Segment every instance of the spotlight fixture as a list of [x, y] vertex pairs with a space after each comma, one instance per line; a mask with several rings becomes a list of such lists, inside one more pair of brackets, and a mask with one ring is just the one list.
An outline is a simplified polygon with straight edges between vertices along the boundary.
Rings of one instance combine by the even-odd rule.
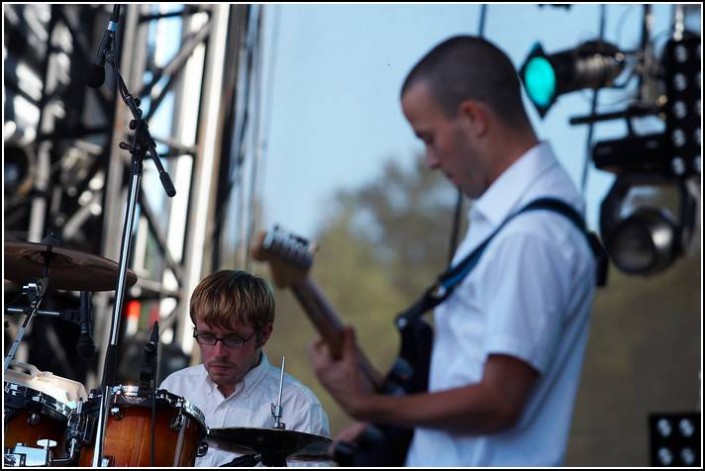
[[619, 176], [601, 205], [600, 224], [600, 232], [610, 258], [620, 270], [628, 274], [653, 275], [666, 269], [684, 252], [693, 230], [696, 215], [697, 199], [692, 193], [684, 179], [665, 175], [638, 173], [626, 173]]
[[611, 85], [624, 69], [625, 55], [618, 48], [610, 43], [602, 41], [588, 41], [573, 49], [566, 50], [547, 56], [539, 42], [535, 44], [520, 70], [520, 75], [526, 89], [529, 98], [536, 108], [539, 114], [543, 118], [559, 96], [572, 91], [588, 88], [596, 89]]
[[669, 152], [673, 157], [674, 170], [685, 176], [701, 173], [701, 127], [702, 117], [701, 108], [702, 80], [701, 39], [699, 35], [690, 33], [677, 40], [672, 38], [664, 47], [663, 61], [664, 76], [667, 100], [664, 108], [666, 120], [666, 140]]
[[650, 459], [652, 467], [701, 467], [701, 413], [654, 413], [649, 415]]

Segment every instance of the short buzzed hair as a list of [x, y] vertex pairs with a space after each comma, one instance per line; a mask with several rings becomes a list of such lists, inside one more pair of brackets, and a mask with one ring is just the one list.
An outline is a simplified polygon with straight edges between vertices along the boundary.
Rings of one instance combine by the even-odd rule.
[[422, 82], [426, 83], [432, 96], [448, 118], [456, 117], [461, 103], [467, 100], [474, 100], [484, 103], [507, 124], [524, 127], [530, 124], [523, 105], [521, 93], [521, 84], [517, 73], [511, 61], [504, 52], [486, 40], [472, 36], [455, 36], [436, 46], [421, 59], [409, 73], [402, 87], [401, 96], [414, 84]]

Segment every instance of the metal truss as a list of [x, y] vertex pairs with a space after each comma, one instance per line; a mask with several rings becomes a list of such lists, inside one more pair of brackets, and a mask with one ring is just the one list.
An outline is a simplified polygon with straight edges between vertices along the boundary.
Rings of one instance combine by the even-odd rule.
[[[131, 379], [135, 375], [142, 344], [148, 339], [153, 321], [159, 320], [163, 355], [188, 361], [192, 345], [188, 305], [189, 295], [202, 276], [221, 264], [223, 204], [228, 202], [229, 189], [224, 191], [222, 174], [230, 175], [237, 144], [233, 144], [240, 97], [237, 90], [252, 78], [240, 70], [251, 22], [251, 5], [147, 5], [129, 4], [125, 8], [117, 31], [120, 71], [130, 91], [138, 99], [166, 170], [173, 180], [177, 194], [171, 199], [163, 193], [152, 162], [145, 159], [129, 266], [138, 276], [138, 282], [127, 291], [120, 330], [120, 378]], [[5, 188], [5, 239], [38, 242], [50, 232], [61, 236], [62, 246], [119, 260], [131, 156], [119, 143], [130, 140], [130, 110], [116, 97], [112, 66], [106, 66], [107, 83], [96, 91], [85, 86], [83, 78], [108, 23], [109, 12], [104, 5], [7, 5], [5, 12], [5, 152], [16, 156], [17, 168], [5, 166], [5, 172], [17, 170], [17, 183]], [[100, 378], [110, 331], [113, 292], [100, 292], [93, 295], [96, 346], [101, 355], [77, 370], [72, 347], [63, 345], [63, 363], [52, 367], [59, 373], [85, 382], [87, 389], [95, 386]], [[28, 360], [33, 362], [37, 352], [30, 340]], [[77, 296], [67, 295], [68, 299], [54, 304], [77, 302]], [[34, 111], [34, 119], [27, 119], [24, 108]], [[22, 80], [29, 69], [32, 80]], [[93, 31], [85, 32], [85, 25], [93, 25]]]

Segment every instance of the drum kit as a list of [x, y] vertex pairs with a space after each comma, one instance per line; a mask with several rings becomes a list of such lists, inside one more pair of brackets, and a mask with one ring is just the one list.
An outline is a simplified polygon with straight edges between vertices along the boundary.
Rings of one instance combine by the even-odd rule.
[[[331, 441], [325, 437], [284, 429], [275, 416], [274, 428], [233, 428], [209, 429], [201, 411], [184, 398], [140, 381], [140, 385], [111, 385], [88, 392], [81, 383], [40, 370], [32, 365], [16, 361], [14, 357], [25, 330], [35, 314], [51, 315], [50, 311], [41, 311], [39, 307], [47, 287], [73, 291], [105, 291], [113, 289], [118, 276], [118, 264], [108, 259], [74, 250], [65, 249], [46, 243], [6, 242], [4, 246], [5, 279], [23, 284], [22, 291], [29, 299], [29, 307], [6, 309], [6, 313], [25, 313], [26, 317], [5, 360], [4, 375], [4, 466], [15, 467], [42, 466], [83, 467], [98, 466], [139, 467], [149, 466], [168, 467], [194, 467], [196, 457], [205, 455], [209, 446], [243, 455], [226, 466], [252, 466], [258, 463], [268, 466], [286, 466], [286, 459], [308, 461], [329, 459], [327, 451]], [[137, 281], [137, 276], [128, 270], [124, 281], [130, 286]], [[100, 460], [95, 460], [95, 450], [99, 450]]]
[[[4, 246], [4, 277], [22, 286], [22, 292], [29, 300], [28, 307], [6, 306], [5, 313], [26, 315], [4, 360], [4, 466], [193, 466], [197, 457], [205, 454], [209, 445], [238, 453], [251, 453], [227, 466], [286, 465], [285, 458], [296, 456], [297, 460], [328, 460], [326, 451], [330, 440], [319, 436], [284, 430], [278, 415], [273, 412], [275, 429], [230, 429], [208, 430], [202, 412], [186, 399], [154, 387], [155, 365], [159, 326], [155, 323], [156, 340], [145, 346], [145, 357], [138, 386], [117, 385], [118, 336], [125, 288], [137, 282], [137, 276], [127, 268], [145, 157], [151, 157], [159, 174], [159, 179], [167, 196], [173, 197], [176, 191], [168, 174], [165, 170], [139, 104], [124, 82], [117, 65], [117, 42], [113, 40], [119, 26], [121, 4], [115, 4], [108, 28], [99, 47], [99, 58], [112, 67], [115, 87], [133, 117], [129, 126], [133, 132], [129, 142], [120, 142], [119, 147], [132, 153], [119, 262], [79, 251], [61, 248], [55, 238], [48, 236], [42, 243], [6, 242]], [[57, 316], [81, 324], [81, 333], [77, 345], [78, 353], [85, 357], [94, 352], [91, 330], [89, 291], [115, 291], [109, 337], [105, 350], [101, 387], [87, 394], [83, 385], [13, 360], [29, 323], [37, 315]], [[81, 309], [70, 315], [39, 310], [48, 286], [58, 289], [81, 292]], [[102, 81], [91, 80], [90, 87], [100, 87]]]

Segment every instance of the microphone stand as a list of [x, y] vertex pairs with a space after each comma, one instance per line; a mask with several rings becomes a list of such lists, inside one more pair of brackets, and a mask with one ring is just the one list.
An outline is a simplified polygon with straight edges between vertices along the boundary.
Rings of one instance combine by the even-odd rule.
[[112, 399], [111, 385], [115, 383], [117, 367], [118, 343], [118, 336], [121, 317], [121, 312], [126, 286], [127, 265], [129, 258], [135, 211], [141, 182], [144, 156], [149, 152], [159, 172], [160, 180], [168, 196], [173, 197], [176, 192], [169, 176], [164, 170], [156, 150], [156, 145], [149, 132], [147, 124], [142, 118], [142, 112], [139, 108], [139, 100], [133, 97], [124, 82], [116, 62], [116, 41], [112, 41], [112, 51], [105, 51], [107, 61], [112, 67], [117, 86], [123, 100], [130, 110], [134, 119], [130, 123], [130, 129], [135, 131], [130, 145], [122, 142], [118, 146], [124, 150], [128, 150], [132, 155], [130, 175], [130, 190], [128, 194], [121, 245], [116, 293], [113, 309], [110, 336], [105, 359], [97, 427], [92, 467], [102, 467], [102, 462], [105, 430]]
[[150, 466], [155, 466], [155, 431], [157, 399], [156, 381], [157, 373], [157, 361], [159, 337], [159, 326], [157, 321], [155, 321], [150, 340], [145, 345], [142, 365], [140, 369], [139, 389], [145, 388], [149, 389], [151, 398], [151, 412], [150, 435]]

